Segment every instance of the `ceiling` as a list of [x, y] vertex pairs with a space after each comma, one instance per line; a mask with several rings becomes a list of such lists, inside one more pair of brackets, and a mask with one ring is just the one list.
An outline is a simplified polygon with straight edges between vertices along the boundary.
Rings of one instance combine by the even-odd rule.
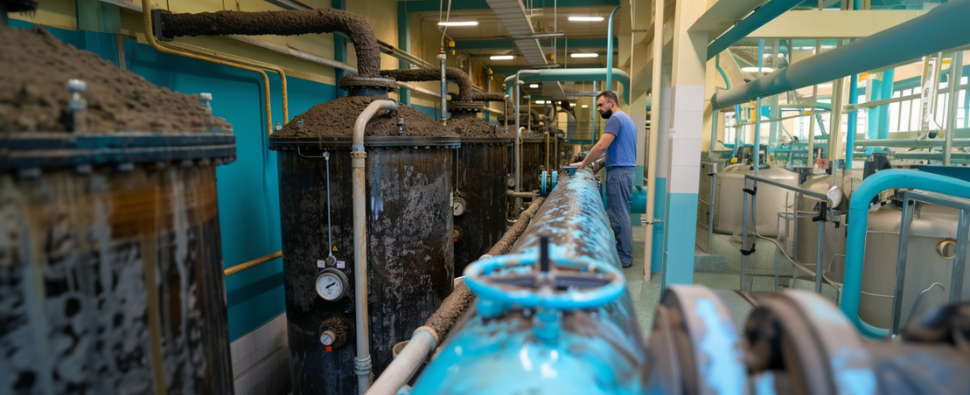
[[[565, 36], [554, 39], [544, 38], [539, 40], [544, 53], [551, 54], [555, 45], [556, 62], [567, 66], [596, 67], [604, 67], [606, 62], [607, 27], [609, 16], [615, 5], [601, 5], [612, 1], [590, 0], [561, 0], [557, 3], [568, 3], [569, 7], [551, 7], [553, 1], [546, 1], [546, 6], [542, 6], [541, 2], [525, 0], [526, 13], [530, 18], [536, 33], [562, 32]], [[479, 25], [463, 27], [452, 26], [447, 28], [444, 33], [452, 40], [456, 42], [456, 50], [467, 54], [495, 70], [497, 74], [509, 74], [519, 67], [524, 67], [528, 64], [493, 11], [482, 0], [480, 8], [464, 3], [462, 9], [453, 9], [448, 17], [448, 21], [477, 21]], [[437, 23], [446, 17], [437, 10], [410, 13], [410, 16], [418, 16], [422, 24], [429, 24], [441, 30]], [[580, 22], [567, 20], [571, 16], [602, 16], [605, 20], [598, 22]], [[567, 55], [578, 52], [597, 53], [598, 57], [588, 58], [574, 58]], [[493, 60], [489, 58], [494, 55], [516, 55], [513, 60]], [[614, 39], [614, 49], [619, 44]]]

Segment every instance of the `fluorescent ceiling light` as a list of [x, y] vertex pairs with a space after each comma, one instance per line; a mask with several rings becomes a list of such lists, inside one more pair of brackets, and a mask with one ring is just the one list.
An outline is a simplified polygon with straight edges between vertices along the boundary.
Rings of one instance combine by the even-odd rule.
[[479, 22], [475, 21], [451, 21], [447, 22], [438, 22], [438, 26], [460, 27], [461, 26], [477, 26]]
[[570, 56], [574, 58], [590, 58], [596, 57], [600, 56], [596, 53], [572, 53]]
[[545, 101], [541, 100], [537, 100], [536, 102], [535, 100], [535, 104], [545, 104]]
[[514, 59], [514, 55], [493, 55], [495, 56], [490, 56], [490, 59], [493, 60], [510, 60]]
[[582, 108], [588, 108], [588, 105], [585, 105], [585, 104], [580, 107]]
[[832, 49], [837, 47], [834, 45], [821, 45], [821, 49]]
[[571, 16], [567, 18], [570, 21], [579, 21], [596, 22], [603, 21], [605, 17], [599, 16]]
[[[759, 72], [759, 68], [757, 67], [742, 67], [741, 70], [743, 72], [755, 73]], [[765, 73], [769, 73], [774, 71], [774, 69], [770, 67], [761, 67], [761, 72]]]
[[819, 88], [831, 88], [833, 84], [830, 81], [829, 83], [825, 83], [821, 84], [818, 85]]
[[531, 84], [530, 83], [529, 88], [537, 88], [540, 86], [537, 84]]

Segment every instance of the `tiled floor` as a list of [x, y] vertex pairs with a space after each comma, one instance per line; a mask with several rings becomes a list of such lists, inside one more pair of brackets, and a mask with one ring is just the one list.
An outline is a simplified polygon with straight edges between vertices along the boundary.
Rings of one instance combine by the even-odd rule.
[[[713, 257], [697, 250], [696, 268], [704, 271], [695, 271], [693, 283], [707, 286], [715, 291], [729, 311], [740, 334], [746, 318], [752, 308], [751, 304], [733, 291], [740, 288], [740, 265], [739, 242], [728, 235], [715, 235]], [[639, 322], [645, 338], [649, 336], [653, 321], [654, 312], [659, 302], [661, 291], [659, 273], [653, 273], [649, 282], [642, 279], [644, 228], [639, 226], [633, 227], [634, 254], [633, 267], [624, 269], [629, 290]], [[775, 246], [767, 241], [758, 243], [757, 252], [747, 258], [745, 264], [747, 273], [751, 273], [751, 292], [767, 292], [774, 291]], [[794, 287], [800, 289], [813, 290], [814, 284], [809, 280], [799, 280]], [[784, 276], [792, 273], [791, 267], [780, 258], [779, 273]], [[836, 297], [836, 290], [826, 284], [823, 294], [834, 301]], [[783, 287], [788, 281], [782, 277]]]

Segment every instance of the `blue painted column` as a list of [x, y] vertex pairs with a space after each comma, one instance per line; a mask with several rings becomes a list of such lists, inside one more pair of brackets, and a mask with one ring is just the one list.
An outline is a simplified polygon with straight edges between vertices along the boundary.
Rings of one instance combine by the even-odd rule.
[[[345, 39], [341, 36], [334, 34], [333, 40], [334, 44], [334, 60], [346, 63], [347, 61], [347, 44]], [[339, 88], [339, 82], [342, 76], [346, 75], [346, 71], [335, 67], [334, 75], [335, 79], [334, 83], [335, 97], [341, 97], [346, 96], [346, 91]], [[346, 10], [346, 0], [332, 0], [331, 5], [332, 9]]]
[[[852, 163], [854, 159], [854, 144], [856, 136], [858, 111], [853, 111], [848, 114], [848, 125], [846, 141], [845, 165], [847, 169], [852, 169]], [[849, 102], [851, 104], [857, 104], [858, 100], [858, 75], [856, 74], [850, 75]]]
[[[877, 138], [882, 139], [888, 139], [889, 135], [889, 104], [880, 106], [878, 126]], [[882, 99], [887, 99], [892, 98], [893, 94], [894, 78], [894, 69], [888, 69], [883, 72], [880, 97]]]
[[[409, 21], [407, 9], [407, 2], [401, 0], [398, 4], [398, 48], [405, 52], [410, 52], [410, 38]], [[399, 102], [406, 105], [410, 105], [411, 90], [399, 87]], [[399, 60], [399, 69], [407, 69], [411, 66], [407, 61]], [[486, 111], [486, 122], [488, 116]], [[338, 0], [342, 2], [347, 0]]]
[[[879, 114], [882, 106], [870, 108], [867, 114], [867, 122], [866, 139], [878, 139], [879, 123], [880, 118]], [[868, 81], [868, 85], [866, 89], [869, 102], [879, 100], [881, 99], [882, 87], [882, 77], [878, 75], [872, 75]], [[866, 153], [870, 154], [878, 148], [872, 147], [866, 148]]]

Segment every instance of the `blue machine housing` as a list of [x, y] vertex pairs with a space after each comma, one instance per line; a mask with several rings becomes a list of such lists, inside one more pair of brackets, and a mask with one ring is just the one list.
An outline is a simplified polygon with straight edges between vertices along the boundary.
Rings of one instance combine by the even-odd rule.
[[[619, 394], [642, 394], [648, 375], [646, 354], [640, 328], [620, 268], [615, 243], [593, 173], [582, 168], [572, 176], [563, 176], [509, 254], [476, 262], [466, 269], [466, 284], [480, 297], [449, 334], [449, 339], [415, 384], [411, 394]], [[495, 278], [522, 275], [539, 283], [544, 279], [573, 277], [589, 280], [590, 287], [570, 286], [554, 291], [548, 287], [534, 290], [494, 284]], [[549, 273], [532, 270], [532, 263], [538, 260], [541, 237], [549, 237], [548, 257], [558, 269]]]

